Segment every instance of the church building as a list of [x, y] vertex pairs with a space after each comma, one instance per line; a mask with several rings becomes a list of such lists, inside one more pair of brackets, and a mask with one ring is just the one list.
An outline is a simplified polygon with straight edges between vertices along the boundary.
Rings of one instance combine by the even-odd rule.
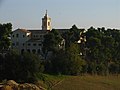
[[[22, 29], [18, 29], [12, 32], [11, 37], [12, 44], [11, 48], [14, 49], [18, 50], [20, 53], [27, 52], [33, 53], [36, 54], [43, 55], [42, 50], [42, 48], [43, 44], [42, 44], [44, 40], [44, 35], [45, 35], [52, 30], [51, 23], [51, 19], [48, 15], [47, 10], [43, 18], [42, 19], [42, 30], [32, 30]], [[70, 29], [56, 29], [61, 33], [63, 33], [69, 30]], [[81, 43], [81, 40], [85, 38], [80, 37], [80, 41], [79, 39], [78, 43]], [[61, 43], [65, 44], [64, 41]]]
[[18, 29], [12, 32], [11, 38], [12, 44], [12, 49], [16, 49], [17, 50], [21, 53], [25, 52], [23, 51], [31, 52], [35, 54], [42, 54], [42, 43], [44, 39], [44, 35], [51, 31], [51, 18], [48, 16], [47, 11], [46, 12], [43, 18], [42, 19], [42, 30], [32, 30], [22, 29]]

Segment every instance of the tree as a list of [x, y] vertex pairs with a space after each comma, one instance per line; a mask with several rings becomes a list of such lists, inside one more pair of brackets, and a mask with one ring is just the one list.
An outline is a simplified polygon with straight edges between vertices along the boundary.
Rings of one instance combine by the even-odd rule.
[[[34, 54], [28, 53], [24, 53], [22, 56], [21, 67], [22, 71], [20, 75], [21, 75], [21, 77], [24, 81], [31, 82], [35, 81], [37, 78], [36, 79], [36, 74], [40, 72], [43, 72], [44, 70], [41, 59], [36, 55]], [[23, 76], [24, 74], [24, 78]]]
[[62, 51], [57, 54], [57, 56], [53, 57], [52, 62], [53, 68], [53, 72], [58, 73], [72, 75], [76, 75], [81, 74], [83, 70], [83, 66], [85, 65], [85, 61], [81, 59], [80, 55], [79, 54], [79, 49], [77, 48], [79, 48], [77, 44], [71, 44], [69, 48], [65, 51]]
[[62, 48], [58, 47], [60, 46], [63, 39], [62, 38], [60, 34], [57, 30], [53, 29], [53, 30], [44, 36], [43, 46], [42, 50], [43, 48], [43, 52], [45, 55], [45, 59], [49, 51], [52, 51], [54, 53], [60, 50]]
[[0, 24], [0, 51], [4, 49], [8, 49], [10, 45], [10, 37], [9, 39], [12, 29], [12, 24], [10, 23], [6, 23], [8, 24]]
[[73, 24], [72, 28], [69, 28], [71, 29], [66, 32], [62, 34], [64, 35], [62, 35], [65, 40], [65, 47], [67, 48], [68, 47], [73, 43], [77, 42], [80, 38], [80, 32], [82, 32], [82, 29], [78, 29], [75, 24], [74, 26]]
[[5, 71], [4, 65], [4, 60], [5, 62], [4, 57], [1, 53], [0, 55], [0, 81], [3, 80], [4, 76], [4, 69]]
[[18, 51], [10, 50], [10, 52], [6, 54], [4, 64], [4, 68], [5, 68], [3, 73], [4, 75], [3, 79], [11, 79], [15, 80], [19, 82], [31, 82], [33, 83], [36, 79], [37, 81], [36, 74], [42, 72], [43, 72], [43, 67], [41, 59], [36, 55], [35, 54], [27, 53], [23, 53], [22, 55], [17, 52]]
[[[96, 29], [92, 27], [91, 28], [90, 27], [86, 33], [86, 39], [87, 43], [86, 41], [87, 54], [86, 54], [88, 66], [89, 71], [92, 70], [90, 71], [94, 70], [95, 72], [96, 73], [107, 74], [109, 73], [109, 70], [113, 70], [108, 68], [111, 67], [113, 68], [113, 66], [111, 66], [111, 62], [117, 63], [118, 66], [120, 61], [119, 57], [120, 53], [118, 52], [120, 51], [119, 46], [120, 45], [119, 41], [120, 37], [120, 33], [119, 30], [113, 29], [107, 29], [106, 31], [104, 27]], [[114, 67], [116, 65], [115, 63]]]
[[118, 74], [119, 72], [119, 68], [120, 68], [118, 64], [114, 62], [112, 62], [111, 64], [110, 62], [109, 68], [109, 72], [112, 74]]
[[[90, 37], [87, 41], [86, 43], [87, 45], [86, 46], [87, 46], [87, 48], [89, 48], [89, 51], [87, 52], [87, 60], [89, 60], [87, 61], [88, 62], [88, 68], [91, 68], [91, 69], [89, 69], [89, 72], [92, 73], [96, 74], [97, 73], [97, 65], [99, 65], [102, 60], [101, 59], [103, 58], [101, 58], [101, 40], [99, 38], [96, 38], [96, 37]], [[101, 60], [101, 61], [100, 61]], [[91, 71], [90, 71], [91, 70]]]
[[21, 66], [20, 68], [21, 65], [20, 60], [21, 62], [20, 58], [21, 60], [20, 56], [21, 57], [19, 53], [16, 51], [12, 50], [8, 52], [5, 57], [4, 63], [4, 67], [5, 69], [3, 73], [4, 73], [4, 79], [11, 79], [18, 80], [19, 76], [19, 74], [21, 71]]

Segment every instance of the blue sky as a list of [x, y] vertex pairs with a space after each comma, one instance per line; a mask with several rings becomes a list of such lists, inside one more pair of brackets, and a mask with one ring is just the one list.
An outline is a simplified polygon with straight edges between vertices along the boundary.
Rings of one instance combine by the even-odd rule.
[[90, 26], [94, 26], [95, 28], [99, 27], [114, 28], [120, 29], [120, 0], [0, 0], [0, 23], [4, 23], [11, 22], [13, 25], [13, 29], [21, 28], [30, 29], [41, 29], [41, 18], [44, 16], [46, 8], [48, 10], [48, 14], [52, 19], [52, 27], [55, 28], [72, 28], [70, 27], [74, 24], [76, 24], [78, 28], [84, 28], [88, 29]]

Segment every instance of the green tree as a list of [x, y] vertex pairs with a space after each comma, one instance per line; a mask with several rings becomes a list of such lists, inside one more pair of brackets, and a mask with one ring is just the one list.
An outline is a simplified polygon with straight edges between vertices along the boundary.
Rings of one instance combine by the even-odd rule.
[[69, 28], [71, 29], [66, 32], [62, 34], [64, 35], [62, 35], [65, 40], [65, 47], [67, 48], [68, 47], [73, 43], [77, 42], [80, 38], [80, 33], [84, 30], [82, 29], [78, 29], [75, 24], [74, 26], [73, 24], [72, 28]]
[[[30, 82], [32, 82], [36, 80], [37, 78], [36, 79], [36, 74], [44, 71], [44, 67], [43, 69], [44, 65], [43, 67], [41, 59], [37, 56], [37, 55], [29, 53], [24, 53], [22, 56], [21, 66], [22, 72], [21, 71], [21, 78], [23, 78], [23, 80]], [[23, 76], [24, 74], [24, 77], [22, 77]]]
[[80, 55], [79, 54], [79, 49], [77, 48], [79, 48], [77, 44], [71, 44], [69, 48], [67, 48], [67, 49], [64, 53], [64, 51], [59, 52], [56, 57], [54, 57], [52, 61], [53, 67], [53, 71], [57, 73], [59, 73], [71, 75], [76, 75], [81, 74], [81, 73], [83, 69], [84, 64], [85, 66], [85, 61], [81, 59]]
[[[110, 64], [111, 62], [118, 63], [119, 63], [119, 54], [120, 56], [119, 52], [120, 48], [119, 50], [119, 44], [120, 46], [119, 41], [120, 34], [119, 30], [113, 29], [107, 29], [106, 31], [104, 27], [96, 29], [92, 27], [91, 28], [90, 27], [86, 33], [86, 37], [87, 43], [86, 41], [87, 55], [86, 53], [87, 60], [89, 71], [92, 70], [90, 71], [94, 70], [96, 74], [97, 73], [101, 74], [99, 72], [106, 74], [110, 72], [108, 71], [112, 69], [109, 69], [109, 66], [112, 64]], [[90, 66], [91, 68], [91, 69], [89, 68]]]
[[44, 36], [43, 47], [43, 52], [45, 55], [45, 59], [49, 51], [52, 51], [54, 53], [60, 50], [61, 49], [60, 46], [63, 39], [62, 38], [60, 34], [57, 30], [53, 29], [53, 30], [49, 32], [49, 33]]
[[3, 78], [6, 79], [12, 79], [17, 80], [20, 72], [21, 72], [20, 69], [21, 69], [20, 64], [21, 66], [20, 61], [21, 61], [20, 58], [21, 57], [19, 53], [16, 51], [12, 50], [8, 52], [5, 57], [4, 64], [4, 68], [5, 68], [4, 72], [3, 72], [5, 77]]
[[42, 72], [43, 72], [43, 67], [41, 59], [36, 55], [28, 53], [23, 53], [22, 55], [17, 52], [18, 51], [10, 50], [10, 52], [6, 54], [5, 60], [4, 63], [4, 67], [5, 69], [3, 73], [4, 73], [4, 79], [11, 79], [15, 80], [19, 82], [32, 82], [32, 83], [36, 80], [37, 80], [36, 74]]
[[5, 71], [4, 65], [4, 60], [5, 62], [4, 57], [1, 53], [0, 55], [0, 81], [3, 80], [4, 76], [4, 69]]
[[12, 24], [10, 23], [6, 23], [8, 24], [0, 24], [0, 51], [4, 49], [8, 49], [10, 45], [10, 37], [9, 39], [12, 29]]
[[120, 65], [114, 62], [112, 62], [111, 64], [110, 62], [109, 68], [109, 72], [112, 74], [118, 74], [119, 73], [119, 69], [120, 67], [118, 66]]

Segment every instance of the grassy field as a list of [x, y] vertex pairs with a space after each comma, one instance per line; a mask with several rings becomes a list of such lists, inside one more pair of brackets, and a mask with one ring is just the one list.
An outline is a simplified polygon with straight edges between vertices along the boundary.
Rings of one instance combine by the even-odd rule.
[[62, 81], [52, 87], [52, 90], [120, 90], [120, 75], [118, 76], [91, 76], [88, 75], [84, 76], [69, 76], [60, 80]]
[[[92, 76], [88, 75], [80, 76], [69, 76], [59, 75], [55, 75], [41, 74], [43, 75], [39, 75], [39, 81], [35, 83], [36, 85], [41, 86], [45, 88], [47, 89], [45, 90], [120, 90], [120, 75], [116, 76], [115, 75], [107, 76]], [[1, 82], [0, 84], [2, 84]]]

